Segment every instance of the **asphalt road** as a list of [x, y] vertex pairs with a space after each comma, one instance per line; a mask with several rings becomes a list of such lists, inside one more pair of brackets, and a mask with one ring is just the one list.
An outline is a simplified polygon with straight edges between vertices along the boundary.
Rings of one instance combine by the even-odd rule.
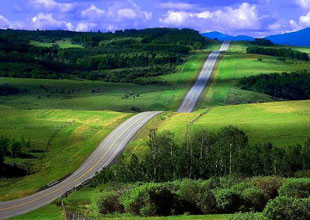
[[23, 214], [47, 205], [67, 192], [75, 187], [77, 187], [81, 184], [94, 176], [96, 172], [100, 171], [104, 167], [110, 165], [113, 161], [124, 149], [128, 143], [142, 126], [155, 116], [161, 112], [143, 112], [132, 117], [124, 122], [107, 136], [96, 149], [87, 160], [83, 163], [81, 167], [70, 176], [63, 181], [47, 189], [26, 197], [19, 199], [6, 202], [0, 203], [0, 219], [5, 219]]
[[[86, 181], [92, 178], [97, 172], [113, 163], [114, 159], [121, 153], [129, 142], [140, 129], [150, 120], [161, 112], [157, 111], [155, 112], [144, 112], [136, 115], [125, 121], [107, 136], [90, 156], [82, 165], [82, 166], [66, 179], [59, 183], [58, 183], [51, 187], [26, 197], [15, 200], [0, 203], [0, 219], [5, 219], [16, 216], [21, 215], [44, 206], [55, 200], [74, 188], [79, 186]], [[222, 51], [226, 51], [229, 47], [229, 42], [224, 42], [219, 51], [215, 51], [210, 54], [194, 85], [188, 93], [183, 101], [181, 106], [177, 112], [191, 112], [194, 108], [211, 75], [218, 58]]]
[[202, 69], [195, 83], [188, 93], [187, 94], [178, 110], [178, 112], [183, 113], [187, 113], [192, 112], [197, 103], [202, 92], [206, 86], [212, 73], [218, 59], [221, 52], [226, 51], [228, 50], [230, 43], [231, 42], [223, 42], [223, 43], [219, 51], [214, 51], [209, 55], [207, 60]]

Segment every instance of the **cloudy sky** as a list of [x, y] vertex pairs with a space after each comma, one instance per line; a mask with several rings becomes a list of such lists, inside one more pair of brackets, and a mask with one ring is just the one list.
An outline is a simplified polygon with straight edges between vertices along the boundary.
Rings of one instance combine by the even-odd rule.
[[139, 29], [149, 27], [176, 27], [181, 28], [186, 27], [195, 29], [201, 32], [218, 31], [235, 35], [244, 34], [259, 37], [277, 33], [283, 33], [310, 27], [310, 0], [196, 0], [82, 0], [0, 0], [0, 28], [29, 29], [58, 29], [80, 31], [88, 31], [93, 30], [110, 31], [133, 28]]

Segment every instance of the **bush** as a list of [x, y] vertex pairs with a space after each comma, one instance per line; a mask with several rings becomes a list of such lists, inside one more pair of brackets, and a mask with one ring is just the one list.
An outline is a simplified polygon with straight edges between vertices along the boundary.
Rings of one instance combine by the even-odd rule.
[[232, 216], [229, 217], [228, 220], [264, 220], [264, 217], [263, 216], [252, 213], [239, 213], [237, 214], [236, 214]]
[[255, 187], [251, 187], [246, 189], [242, 192], [241, 197], [247, 210], [257, 211], [259, 212], [263, 211], [263, 210], [266, 205], [268, 200], [267, 197], [262, 190]]
[[240, 193], [242, 206], [240, 207], [240, 211], [262, 211], [264, 208], [268, 200], [267, 197], [263, 191], [257, 187], [253, 186], [250, 182], [243, 182], [241, 183], [233, 186], [232, 189]]
[[276, 176], [270, 176], [268, 177], [257, 177], [252, 179], [251, 183], [255, 186], [262, 190], [269, 199], [273, 199], [277, 197], [278, 195], [278, 191], [283, 184], [285, 180], [284, 178]]
[[119, 192], [113, 191], [104, 191], [101, 196], [96, 203], [98, 209], [101, 214], [108, 214], [119, 213], [123, 212], [124, 208], [120, 203], [119, 200], [119, 196], [120, 196]]
[[176, 192], [180, 200], [180, 206], [183, 211], [184, 212], [188, 212], [192, 214], [198, 214], [202, 213], [207, 214], [214, 213], [216, 208], [216, 203], [215, 198], [212, 192], [211, 191], [212, 184], [208, 181], [194, 180], [185, 179], [185, 180], [175, 182], [173, 183], [178, 183], [178, 188], [177, 192]]
[[241, 204], [241, 197], [240, 193], [232, 189], [219, 189], [215, 191], [216, 205], [219, 211], [223, 213], [235, 213], [239, 208]]
[[153, 216], [157, 215], [160, 216], [164, 216], [168, 215], [175, 214], [176, 206], [178, 202], [177, 196], [170, 189], [169, 184], [164, 184], [148, 183], [150, 184], [145, 184], [137, 187], [127, 192], [120, 198], [126, 212], [139, 215], [144, 215]]
[[275, 199], [270, 201], [267, 205], [264, 211], [264, 216], [268, 218], [268, 219], [277, 220], [306, 220], [310, 219], [310, 199], [297, 199], [285, 197], [279, 197]]
[[279, 193], [279, 195], [282, 196], [296, 198], [305, 198], [310, 197], [310, 179], [290, 179], [280, 188]]

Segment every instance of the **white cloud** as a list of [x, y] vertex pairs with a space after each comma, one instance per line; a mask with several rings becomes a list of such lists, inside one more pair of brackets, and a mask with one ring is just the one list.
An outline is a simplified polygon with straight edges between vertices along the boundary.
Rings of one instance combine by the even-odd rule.
[[75, 4], [73, 3], [58, 3], [57, 1], [53, 0], [30, 0], [30, 6], [41, 10], [52, 11], [68, 12], [74, 9]]
[[32, 18], [33, 26], [34, 28], [45, 29], [58, 29], [73, 30], [73, 26], [70, 22], [62, 21], [57, 20], [54, 18], [52, 13], [43, 13], [41, 12]]
[[1, 15], [0, 16], [0, 29], [4, 29], [9, 28], [12, 26], [8, 19], [7, 19]]
[[85, 32], [93, 30], [97, 25], [95, 23], [91, 23], [82, 22], [78, 23], [78, 24], [75, 30], [79, 32]]
[[272, 30], [272, 31], [281, 29], [283, 26], [282, 24], [275, 22], [277, 23], [275, 23], [268, 25], [268, 30]]
[[310, 9], [310, 0], [295, 0], [296, 2], [301, 8], [306, 9]]
[[107, 17], [115, 22], [122, 22], [128, 20], [136, 20], [137, 22], [149, 20], [152, 18], [152, 13], [144, 10], [142, 9], [136, 4], [132, 1], [128, 0], [126, 2], [126, 0], [123, 2], [115, 1], [113, 5], [108, 8], [107, 13]]
[[244, 3], [239, 6], [241, 7], [235, 9], [230, 7], [228, 7], [223, 10], [194, 12], [169, 10], [168, 12], [159, 19], [159, 22], [165, 24], [175, 26], [185, 26], [194, 27], [202, 31], [213, 29], [214, 30], [225, 30], [223, 31], [232, 30], [244, 30], [242, 29], [251, 30], [257, 30], [261, 25], [260, 18], [257, 13], [256, 5], [251, 5], [247, 3]]
[[84, 10], [81, 11], [81, 15], [83, 18], [87, 18], [93, 20], [95, 20], [102, 17], [105, 13], [105, 10], [100, 9], [95, 6], [96, 5], [91, 5], [88, 9]]
[[123, 19], [136, 19], [137, 15], [135, 11], [133, 9], [129, 8], [122, 8], [124, 9], [119, 9], [117, 13], [118, 18]]
[[161, 8], [176, 9], [183, 10], [187, 10], [195, 8], [195, 6], [191, 4], [179, 2], [173, 2], [169, 1], [169, 2], [160, 3], [157, 5]]
[[294, 20], [290, 20], [290, 24], [294, 30], [295, 32], [295, 30], [299, 30], [305, 28], [310, 27], [310, 10], [309, 13], [304, 16], [300, 16], [299, 21], [297, 22]]

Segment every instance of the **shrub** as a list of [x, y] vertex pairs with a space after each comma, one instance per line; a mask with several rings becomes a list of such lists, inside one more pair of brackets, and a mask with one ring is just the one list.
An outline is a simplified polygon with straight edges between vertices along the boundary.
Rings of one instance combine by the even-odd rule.
[[120, 203], [119, 200], [119, 196], [120, 196], [119, 192], [113, 191], [104, 191], [96, 203], [98, 209], [101, 214], [108, 214], [119, 213], [123, 212], [124, 208], [123, 207]]
[[242, 192], [241, 197], [247, 210], [259, 211], [259, 212], [263, 211], [263, 210], [266, 205], [268, 200], [267, 197], [262, 190], [255, 187], [251, 187], [246, 189]]
[[176, 206], [178, 202], [177, 196], [170, 189], [169, 184], [163, 184], [149, 183], [136, 187], [131, 190], [127, 192], [120, 198], [123, 205], [125, 209], [125, 211], [134, 214], [141, 215], [156, 216], [154, 215], [163, 216], [175, 214]]
[[239, 208], [241, 203], [240, 194], [240, 193], [232, 189], [220, 189], [215, 191], [216, 204], [217, 208], [220, 212], [227, 213], [232, 213], [236, 212]]
[[279, 188], [282, 186], [285, 180], [284, 178], [276, 176], [270, 176], [268, 177], [257, 177], [252, 179], [251, 183], [255, 186], [262, 190], [268, 197], [269, 199], [273, 199], [277, 197]]
[[232, 189], [240, 193], [242, 206], [240, 207], [240, 211], [262, 211], [264, 208], [268, 200], [267, 197], [263, 191], [259, 188], [254, 186], [249, 182], [243, 182], [241, 183], [233, 186]]
[[264, 216], [268, 218], [268, 219], [277, 220], [306, 220], [310, 219], [310, 199], [297, 199], [285, 197], [279, 197], [277, 198], [269, 201], [264, 211]]
[[178, 183], [178, 189], [176, 192], [180, 200], [180, 207], [183, 212], [187, 212], [193, 214], [201, 214], [199, 213], [209, 214], [214, 213], [216, 209], [216, 203], [214, 195], [211, 191], [213, 188], [213, 181], [205, 180], [207, 181], [185, 179], [185, 180], [175, 182], [173, 183]]
[[280, 188], [279, 193], [279, 195], [282, 196], [290, 197], [295, 198], [305, 198], [310, 197], [310, 179], [290, 179]]
[[236, 214], [232, 216], [229, 217], [228, 220], [264, 220], [264, 217], [261, 215], [256, 214], [252, 213], [240, 213]]

